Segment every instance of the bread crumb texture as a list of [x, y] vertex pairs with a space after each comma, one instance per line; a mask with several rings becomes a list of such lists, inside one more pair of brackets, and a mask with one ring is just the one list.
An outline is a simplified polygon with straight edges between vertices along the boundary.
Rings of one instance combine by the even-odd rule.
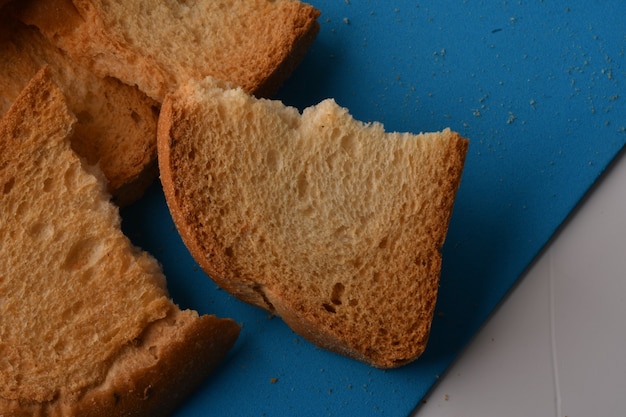
[[332, 100], [326, 100], [300, 114], [296, 109], [284, 106], [280, 102], [255, 99], [239, 89], [224, 90], [207, 81], [189, 83], [165, 101], [159, 125], [158, 151], [163, 184], [173, 217], [189, 249], [213, 280], [238, 297], [280, 315], [296, 332], [325, 347], [384, 368], [398, 366], [416, 358], [425, 348], [436, 298], [441, 262], [441, 253], [467, 149], [467, 141], [452, 131], [420, 134], [385, 133], [382, 124], [358, 122]]
[[3, 246], [0, 267], [0, 407], [4, 401], [44, 403], [59, 399], [75, 398], [104, 379], [106, 371], [124, 346], [139, 336], [148, 324], [166, 316], [173, 306], [167, 297], [164, 278], [155, 260], [134, 248], [119, 229], [120, 221], [116, 208], [110, 204], [101, 179], [87, 172], [67, 141], [76, 120], [66, 107], [61, 93], [40, 73], [5, 116], [0, 125], [0, 149], [7, 150], [0, 153], [0, 240]]

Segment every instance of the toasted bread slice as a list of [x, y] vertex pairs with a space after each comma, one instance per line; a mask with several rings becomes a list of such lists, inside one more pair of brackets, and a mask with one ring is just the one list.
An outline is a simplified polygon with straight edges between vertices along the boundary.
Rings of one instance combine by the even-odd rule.
[[65, 50], [76, 59], [90, 66], [97, 74], [113, 76], [131, 85], [135, 85], [155, 100], [162, 101], [166, 93], [174, 91], [183, 81], [211, 76], [239, 85], [248, 92], [262, 96], [271, 95], [289, 75], [302, 58], [319, 31], [317, 19], [319, 12], [311, 6], [295, 0], [231, 0], [220, 2], [209, 0], [186, 1], [172, 0], [132, 0], [107, 2], [100, 0], [29, 0], [19, 15], [25, 22], [36, 25], [58, 46]]
[[159, 120], [158, 144], [160, 175], [169, 208], [188, 249], [209, 276], [234, 296], [280, 315], [293, 330], [321, 346], [383, 368], [397, 367], [415, 359], [425, 350], [436, 299], [441, 263], [441, 253], [469, 142], [450, 130], [421, 134], [385, 133], [381, 124], [361, 124], [330, 99], [301, 113], [278, 102], [253, 98], [240, 89], [225, 90], [208, 80], [188, 83], [165, 100]]
[[44, 66], [49, 66], [53, 79], [65, 94], [69, 108], [78, 118], [71, 140], [73, 149], [91, 164], [98, 164], [108, 180], [108, 188], [118, 205], [128, 204], [142, 195], [145, 189], [157, 177], [156, 154], [156, 126], [158, 114], [158, 104], [134, 87], [128, 86], [113, 78], [101, 78], [76, 63], [52, 44], [35, 27], [29, 27], [7, 16], [0, 16], [0, 116], [5, 113], [18, 95], [36, 73]]
[[66, 106], [61, 91], [52, 84], [50, 72], [44, 69], [36, 75], [0, 122], [0, 213], [0, 238], [2, 242], [0, 266], [0, 416], [116, 416], [129, 415], [164, 416], [205, 377], [233, 345], [240, 327], [230, 319], [202, 316], [191, 310], [181, 311], [168, 297], [164, 277], [156, 260], [133, 246], [120, 230], [118, 209], [110, 202], [99, 173], [84, 165], [71, 149], [68, 141], [75, 119]]

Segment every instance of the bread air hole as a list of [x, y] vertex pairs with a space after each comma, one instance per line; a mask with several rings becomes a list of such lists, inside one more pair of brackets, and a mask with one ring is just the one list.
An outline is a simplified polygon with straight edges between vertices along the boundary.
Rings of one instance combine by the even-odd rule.
[[359, 146], [358, 142], [355, 136], [349, 134], [341, 138], [341, 148], [351, 157], [355, 156], [358, 150]]
[[54, 186], [54, 179], [52, 178], [47, 178], [44, 180], [43, 187], [44, 192], [49, 192], [53, 190]]
[[76, 301], [70, 306], [63, 311], [61, 317], [64, 322], [70, 321], [71, 320], [75, 317], [79, 315], [80, 310], [82, 309], [84, 304], [83, 301], [79, 300], [77, 301]]
[[332, 234], [333, 239], [339, 239], [343, 237], [347, 234], [348, 228], [345, 226], [341, 226], [334, 230], [333, 235]]
[[53, 349], [56, 352], [54, 353], [61, 354], [66, 348], [66, 344], [64, 341], [60, 340], [61, 341], [58, 341], [54, 344]]
[[343, 301], [342, 299], [345, 291], [345, 287], [343, 283], [338, 282], [334, 284], [331, 294], [330, 303], [322, 303], [322, 307], [329, 313], [336, 314], [337, 311], [335, 306], [343, 305]]
[[140, 115], [136, 112], [133, 110], [132, 112], [131, 110], [130, 116], [134, 122], [138, 125], [141, 123], [142, 119]]
[[308, 181], [305, 173], [300, 173], [298, 177], [297, 188], [298, 192], [298, 196], [299, 198], [303, 198], [307, 195], [308, 187]]
[[279, 151], [275, 149], [272, 149], [267, 152], [266, 157], [266, 163], [268, 167], [269, 170], [276, 172], [280, 170], [282, 166], [282, 159], [280, 151]]
[[80, 164], [73, 164], [72, 166], [68, 167], [63, 176], [66, 189], [71, 190], [75, 189], [80, 187], [81, 178], [80, 173], [82, 168], [81, 168]]
[[14, 186], [15, 182], [15, 178], [13, 177], [12, 177], [4, 184], [3, 189], [3, 194], [7, 195], [8, 194], [9, 194]]
[[335, 307], [329, 304], [325, 303], [323, 303], [322, 306], [327, 312], [335, 314], [336, 312], [336, 311]]
[[79, 122], [83, 124], [91, 124], [94, 122], [94, 118], [92, 114], [89, 112], [85, 110], [85, 111], [78, 112], [76, 116]]
[[41, 222], [37, 222], [28, 228], [28, 233], [31, 237], [35, 239], [48, 240], [52, 239], [54, 235], [54, 227], [47, 223]]
[[104, 250], [102, 242], [93, 238], [87, 238], [75, 243], [68, 252], [63, 265], [64, 269], [68, 270], [81, 269], [87, 268], [95, 263], [103, 254], [103, 250]]
[[339, 282], [334, 284], [332, 291], [331, 300], [332, 303], [336, 305], [341, 305], [342, 303], [342, 298], [345, 291], [345, 286], [341, 283]]

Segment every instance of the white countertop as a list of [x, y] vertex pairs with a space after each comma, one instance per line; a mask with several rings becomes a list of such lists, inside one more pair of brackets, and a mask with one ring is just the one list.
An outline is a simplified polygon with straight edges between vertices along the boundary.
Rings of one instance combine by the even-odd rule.
[[415, 412], [414, 417], [554, 416], [559, 417], [626, 416], [626, 156], [620, 154], [531, 267]]

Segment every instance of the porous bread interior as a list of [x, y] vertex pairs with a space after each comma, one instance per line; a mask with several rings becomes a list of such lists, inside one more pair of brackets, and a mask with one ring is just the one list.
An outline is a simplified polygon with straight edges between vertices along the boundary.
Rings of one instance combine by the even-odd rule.
[[381, 123], [363, 124], [355, 120], [331, 99], [299, 112], [276, 101], [254, 99], [240, 90], [222, 90], [207, 80], [200, 83], [190, 82], [165, 101], [159, 125], [159, 160], [161, 176], [170, 209], [187, 246], [208, 274], [227, 290], [242, 299], [278, 314], [296, 331], [323, 346], [382, 367], [394, 367], [416, 358], [425, 348], [435, 303], [441, 262], [440, 250], [444, 241], [466, 153], [467, 141], [449, 130], [428, 134], [385, 133]]
[[28, 27], [9, 16], [0, 14], [0, 109], [0, 116], [7, 112], [11, 104], [34, 75], [44, 66], [48, 66], [55, 82], [65, 94], [68, 106], [78, 119], [71, 140], [73, 149], [92, 165], [98, 164], [108, 181], [108, 189], [119, 205], [127, 204], [139, 197], [145, 188], [156, 176], [156, 127], [158, 112], [158, 104], [137, 89], [112, 78], [100, 78], [76, 62], [50, 43], [35, 27]]
[[65, 140], [71, 133], [75, 120], [68, 110], [58, 89], [50, 89], [39, 79], [38, 84], [19, 97], [0, 124], [0, 149], [12, 151], [0, 153], [0, 212], [4, 220], [0, 224], [1, 257], [0, 267], [0, 397], [4, 400], [47, 402], [59, 398], [75, 398], [102, 380], [122, 347], [138, 337], [149, 324], [164, 317], [175, 308], [167, 296], [164, 279], [156, 260], [133, 246], [120, 230], [120, 219], [116, 208], [111, 203], [96, 169], [91, 176]]
[[[138, 85], [142, 91], [161, 103], [167, 92], [172, 92], [187, 79], [202, 78], [208, 75], [235, 83], [250, 92], [268, 93], [284, 79], [315, 37], [319, 28], [316, 19], [319, 14], [313, 7], [295, 0], [236, 0], [214, 1], [144, 0], [117, 2], [92, 0], [49, 0], [29, 5], [21, 16], [26, 21], [37, 25], [53, 40], [77, 59], [87, 62], [96, 73], [116, 77], [131, 85]], [[61, 10], [62, 17], [54, 19]]]

